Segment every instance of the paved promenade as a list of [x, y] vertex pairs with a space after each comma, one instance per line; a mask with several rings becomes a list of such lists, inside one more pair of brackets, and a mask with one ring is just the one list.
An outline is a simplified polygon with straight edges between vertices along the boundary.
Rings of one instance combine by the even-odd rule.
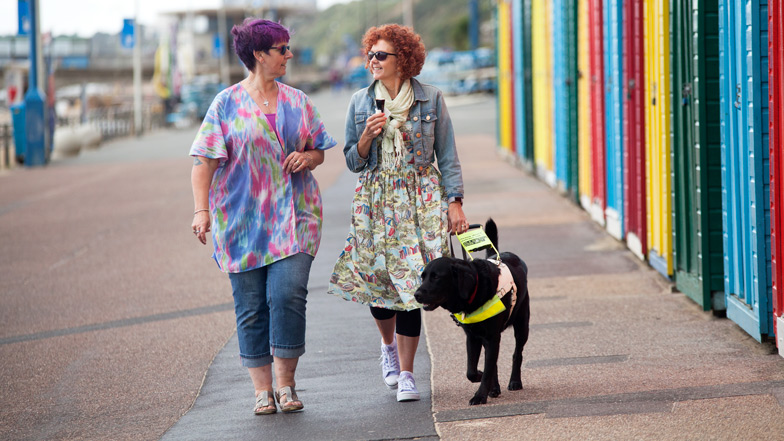
[[[198, 244], [191, 234], [190, 160], [186, 156], [195, 129], [154, 133], [135, 139], [119, 140], [39, 170], [15, 170], [0, 176], [0, 377], [5, 385], [0, 393], [0, 440], [108, 439], [117, 440], [345, 440], [386, 439], [465, 440], [662, 439], [761, 440], [784, 439], [784, 361], [770, 344], [758, 344], [730, 321], [704, 312], [593, 223], [587, 214], [540, 181], [508, 163], [495, 149], [495, 104], [491, 97], [450, 100], [466, 185], [465, 212], [472, 223], [494, 217], [500, 229], [500, 249], [517, 252], [530, 266], [531, 334], [524, 352], [523, 391], [504, 390], [511, 368], [512, 334], [504, 335], [499, 366], [502, 395], [483, 406], [467, 406], [476, 386], [465, 379], [464, 336], [442, 309], [425, 313], [424, 333], [414, 371], [423, 400], [400, 404], [380, 380], [378, 336], [367, 309], [324, 294], [333, 264], [347, 233], [355, 175], [347, 173], [339, 145], [316, 172], [325, 198], [324, 238], [311, 275], [308, 308], [307, 352], [300, 362], [297, 386], [306, 408], [301, 414], [252, 416], [253, 390], [246, 371], [239, 363], [229, 282], [210, 259], [211, 247]], [[330, 130], [340, 141], [348, 94], [313, 96]]]

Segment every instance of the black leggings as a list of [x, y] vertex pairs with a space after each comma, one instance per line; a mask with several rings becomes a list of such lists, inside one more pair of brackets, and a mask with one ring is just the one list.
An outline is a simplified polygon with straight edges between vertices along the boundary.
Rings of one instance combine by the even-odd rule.
[[371, 305], [370, 310], [373, 317], [378, 320], [387, 320], [396, 317], [396, 333], [408, 337], [419, 337], [421, 328], [421, 310], [417, 309], [409, 311], [398, 311], [384, 308], [372, 307]]

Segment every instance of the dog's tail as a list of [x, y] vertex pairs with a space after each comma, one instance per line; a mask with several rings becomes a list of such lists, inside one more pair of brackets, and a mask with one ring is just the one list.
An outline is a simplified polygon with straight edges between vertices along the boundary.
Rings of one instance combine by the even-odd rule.
[[[489, 218], [486, 223], [484, 229], [486, 234], [492, 243], [495, 248], [498, 249], [498, 232], [497, 227], [495, 223], [492, 218]], [[488, 247], [486, 251], [488, 258], [495, 256], [494, 250]]]

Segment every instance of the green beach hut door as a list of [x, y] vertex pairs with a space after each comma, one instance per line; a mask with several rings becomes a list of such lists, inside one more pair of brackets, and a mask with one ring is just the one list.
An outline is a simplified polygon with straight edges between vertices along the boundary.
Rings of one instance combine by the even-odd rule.
[[671, 12], [673, 39], [672, 64], [673, 119], [674, 191], [673, 195], [674, 219], [673, 240], [676, 287], [704, 309], [724, 310], [723, 264], [721, 180], [721, 148], [719, 96], [719, 75], [718, 2], [714, 0], [675, 1]]

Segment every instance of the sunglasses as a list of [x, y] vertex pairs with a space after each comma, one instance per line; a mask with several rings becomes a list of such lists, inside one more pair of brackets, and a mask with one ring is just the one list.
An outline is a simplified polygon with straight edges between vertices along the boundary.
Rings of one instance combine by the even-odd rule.
[[289, 45], [282, 45], [278, 47], [270, 47], [270, 49], [274, 49], [278, 50], [281, 55], [285, 55], [291, 48], [291, 46]]
[[382, 61], [386, 60], [388, 56], [395, 56], [398, 54], [381, 51], [375, 52], [371, 51], [367, 53], [368, 61], [372, 61], [375, 55], [375, 57], [378, 61]]

